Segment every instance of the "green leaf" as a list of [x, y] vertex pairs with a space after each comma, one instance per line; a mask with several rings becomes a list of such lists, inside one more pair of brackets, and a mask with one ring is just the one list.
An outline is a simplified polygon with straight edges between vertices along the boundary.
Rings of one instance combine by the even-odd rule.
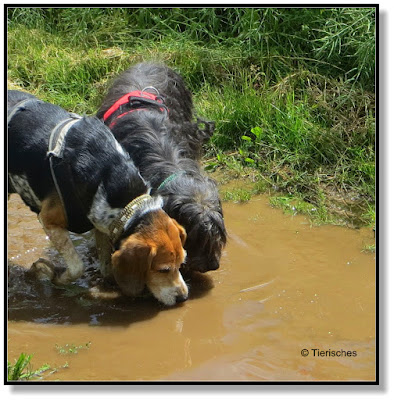
[[255, 127], [251, 129], [251, 131], [256, 137], [256, 139], [260, 141], [262, 137], [262, 134], [263, 132], [261, 127]]

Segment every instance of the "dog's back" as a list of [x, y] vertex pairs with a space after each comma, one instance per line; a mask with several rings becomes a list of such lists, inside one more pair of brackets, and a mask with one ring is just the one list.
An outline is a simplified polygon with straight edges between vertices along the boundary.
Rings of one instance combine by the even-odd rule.
[[[7, 97], [8, 115], [14, 111], [15, 107], [16, 104], [24, 101], [30, 99], [36, 99], [36, 97], [28, 93], [23, 92], [15, 90], [8, 90]], [[8, 193], [10, 194], [12, 193], [16, 193], [16, 189], [14, 187], [9, 177], [8, 179]]]
[[8, 109], [12, 108], [13, 107], [18, 103], [24, 100], [31, 99], [37, 99], [35, 96], [29, 93], [24, 92], [16, 90], [8, 90], [7, 97], [7, 101]]
[[202, 157], [202, 145], [207, 142], [212, 135], [214, 130], [214, 123], [211, 121], [207, 121], [195, 116], [193, 104], [192, 95], [181, 76], [170, 68], [162, 64], [146, 63], [141, 63], [132, 67], [125, 71], [118, 77], [114, 80], [97, 114], [98, 118], [102, 119], [106, 111], [121, 97], [130, 92], [137, 90], [143, 90], [150, 87], [155, 88], [163, 99], [165, 104], [169, 110], [167, 124], [169, 128], [168, 130], [176, 142], [181, 145], [185, 152], [186, 156], [198, 160]]
[[169, 115], [170, 121], [177, 123], [181, 123], [192, 120], [193, 114], [193, 107], [192, 96], [185, 84], [181, 76], [171, 69], [164, 65], [149, 63], [140, 63], [128, 69], [115, 79], [97, 114], [98, 118], [102, 118], [106, 110], [117, 100], [123, 95], [134, 90], [142, 90], [150, 86], [154, 87], [163, 97], [168, 108], [172, 110]]
[[[34, 96], [27, 93], [11, 90], [8, 93], [8, 170], [10, 186], [9, 193], [18, 192], [29, 207], [35, 212], [39, 212], [41, 201], [54, 189], [46, 155], [48, 148], [49, 134], [58, 121], [67, 117], [68, 113], [59, 107], [41, 101]], [[27, 102], [24, 100], [32, 100]]]
[[[8, 172], [10, 185], [9, 192], [18, 192], [29, 207], [36, 213], [40, 212], [41, 202], [56, 191], [53, 173], [55, 171], [65, 197], [70, 197], [70, 210], [76, 209], [72, 203], [83, 203], [83, 212], [87, 214], [99, 185], [103, 183], [108, 193], [108, 201], [112, 207], [122, 207], [135, 197], [145, 192], [146, 188], [136, 167], [127, 154], [116, 141], [110, 131], [95, 117], [78, 117], [78, 122], [70, 128], [62, 144], [63, 152], [62, 157], [55, 160], [55, 165], [51, 168], [48, 154], [50, 137], [56, 126], [61, 122], [73, 118], [70, 113], [58, 106], [38, 100], [33, 96], [20, 92], [8, 92], [10, 113], [17, 107], [19, 111], [8, 121]], [[70, 218], [69, 230], [76, 232], [86, 231], [80, 226], [78, 218]], [[20, 106], [21, 102], [27, 99], [33, 100]]]

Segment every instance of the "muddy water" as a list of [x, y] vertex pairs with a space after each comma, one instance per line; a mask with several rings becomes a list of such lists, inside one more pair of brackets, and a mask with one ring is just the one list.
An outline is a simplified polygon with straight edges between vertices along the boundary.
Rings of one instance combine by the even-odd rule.
[[[41, 255], [60, 263], [34, 216], [14, 194], [9, 202], [8, 223], [9, 294], [8, 359], [12, 361], [22, 352], [33, 354], [32, 365], [37, 368], [47, 362], [53, 369], [44, 374], [44, 380], [88, 381], [163, 380], [182, 381], [266, 381], [334, 381], [375, 380], [375, 254], [362, 252], [363, 247], [374, 242], [372, 230], [354, 230], [338, 227], [311, 227], [304, 217], [289, 217], [270, 207], [266, 198], [258, 197], [244, 205], [225, 204], [224, 209], [230, 239], [219, 270], [187, 277], [191, 295], [189, 301], [168, 310], [148, 296], [133, 300], [120, 296], [115, 288], [105, 286], [96, 272], [97, 262], [92, 239], [89, 234], [72, 238], [87, 266], [87, 273], [77, 283], [67, 288], [57, 288], [46, 282], [38, 282], [25, 271]], [[302, 350], [310, 352], [306, 357], [301, 355]]]

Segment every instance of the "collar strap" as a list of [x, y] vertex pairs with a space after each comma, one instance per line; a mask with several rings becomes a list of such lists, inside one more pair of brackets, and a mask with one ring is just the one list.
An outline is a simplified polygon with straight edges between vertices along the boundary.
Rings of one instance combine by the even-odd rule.
[[[123, 96], [114, 103], [105, 113], [103, 117], [104, 123], [107, 123], [110, 118], [118, 111], [122, 112], [121, 113], [111, 124], [110, 126], [114, 124], [116, 120], [131, 112], [137, 111], [139, 109], [146, 109], [145, 105], [150, 105], [158, 107], [160, 111], [168, 113], [168, 109], [164, 104], [164, 102], [156, 88], [149, 87], [142, 90], [136, 90], [128, 93]], [[156, 91], [157, 95], [150, 93], [145, 90], [152, 89]], [[123, 111], [126, 106], [127, 108], [126, 112]]]
[[116, 243], [119, 238], [123, 232], [125, 226], [128, 221], [132, 218], [136, 211], [142, 208], [145, 203], [151, 199], [151, 196], [147, 194], [143, 194], [133, 200], [123, 209], [119, 215], [111, 224], [109, 229], [110, 231], [110, 239], [112, 243]]
[[184, 174], [186, 172], [183, 170], [179, 170], [181, 171], [177, 171], [166, 178], [157, 188], [157, 190], [161, 190], [166, 184], [172, 181], [178, 177], [179, 176]]

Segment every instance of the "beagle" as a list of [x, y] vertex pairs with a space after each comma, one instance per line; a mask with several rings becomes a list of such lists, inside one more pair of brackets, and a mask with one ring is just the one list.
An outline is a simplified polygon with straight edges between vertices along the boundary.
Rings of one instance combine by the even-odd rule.
[[113, 276], [123, 293], [130, 296], [137, 296], [146, 286], [158, 300], [169, 307], [188, 298], [188, 289], [179, 271], [180, 266], [185, 260], [186, 254], [183, 248], [186, 238], [185, 229], [163, 211], [161, 198], [149, 196], [150, 188], [144, 180], [128, 154], [118, 143], [108, 128], [95, 117], [83, 117], [69, 113], [57, 106], [44, 102], [29, 94], [18, 91], [8, 90], [8, 193], [18, 193], [31, 210], [36, 213], [49, 239], [65, 260], [67, 268], [62, 270], [42, 258], [32, 265], [32, 269], [50, 278], [57, 284], [67, 284], [82, 276], [84, 266], [73, 245], [68, 232], [82, 233], [94, 228], [102, 275], [108, 277]]

